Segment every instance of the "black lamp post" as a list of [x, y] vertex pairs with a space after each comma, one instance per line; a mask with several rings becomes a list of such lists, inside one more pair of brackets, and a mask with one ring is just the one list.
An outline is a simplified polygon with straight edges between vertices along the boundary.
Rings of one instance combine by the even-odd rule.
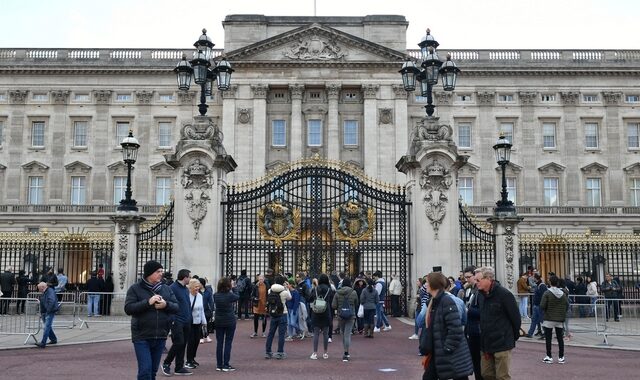
[[120, 204], [117, 208], [118, 211], [138, 211], [135, 200], [131, 198], [132, 194], [131, 185], [131, 177], [132, 165], [136, 162], [138, 149], [140, 146], [138, 140], [133, 135], [131, 129], [128, 136], [124, 138], [121, 144], [123, 157], [123, 161], [127, 164], [127, 180], [125, 194], [125, 199], [120, 200]]
[[212, 61], [212, 49], [215, 45], [206, 34], [206, 29], [203, 29], [203, 33], [194, 44], [196, 51], [192, 60], [188, 62], [185, 54], [174, 70], [177, 76], [178, 85], [178, 89], [185, 91], [189, 90], [191, 84], [192, 76], [195, 83], [201, 86], [201, 90], [200, 103], [198, 107], [201, 116], [205, 116], [208, 108], [206, 101], [206, 97], [212, 94], [213, 81], [217, 81], [217, 86], [220, 91], [225, 91], [229, 89], [231, 76], [232, 72], [234, 71], [228, 61], [223, 57], [216, 63]]
[[503, 214], [507, 213], [511, 214], [515, 214], [515, 207], [512, 201], [508, 200], [508, 195], [505, 170], [507, 165], [510, 161], [510, 156], [512, 144], [501, 134], [496, 144], [493, 146], [496, 156], [496, 161], [501, 168], [502, 176], [502, 184], [501, 199], [496, 204], [495, 214]]
[[448, 54], [445, 62], [441, 61], [438, 56], [436, 50], [439, 44], [430, 33], [428, 28], [426, 34], [418, 45], [421, 47], [421, 56], [422, 60], [421, 65], [422, 69], [419, 69], [412, 60], [407, 60], [399, 71], [402, 76], [404, 88], [407, 92], [415, 91], [417, 84], [420, 88], [422, 96], [427, 98], [426, 112], [428, 116], [433, 116], [435, 108], [433, 104], [432, 89], [433, 85], [437, 84], [439, 74], [442, 78], [444, 91], [454, 91], [456, 82], [457, 75], [460, 71], [452, 60], [450, 54]]

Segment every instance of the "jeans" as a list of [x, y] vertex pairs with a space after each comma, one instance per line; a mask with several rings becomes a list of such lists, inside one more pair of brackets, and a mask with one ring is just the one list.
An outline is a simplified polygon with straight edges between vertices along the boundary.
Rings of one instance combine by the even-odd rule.
[[234, 335], [236, 329], [236, 325], [224, 327], [220, 327], [216, 326], [215, 330], [216, 334], [216, 340], [217, 344], [216, 349], [216, 364], [217, 368], [221, 368], [229, 366], [230, 357]]
[[6, 291], [8, 292], [3, 292], [3, 294], [0, 299], [0, 314], [7, 314], [10, 302], [9, 298], [11, 297], [11, 292]]
[[528, 304], [529, 296], [520, 296], [519, 308], [520, 314], [522, 318], [528, 317]]
[[45, 346], [48, 340], [53, 343], [57, 342], [58, 339], [53, 330], [53, 322], [55, 315], [54, 313], [52, 314], [43, 314], [41, 315], [44, 327], [43, 336], [41, 342]]
[[347, 320], [341, 319], [339, 321], [339, 326], [342, 336], [343, 346], [344, 352], [348, 353], [349, 351], [351, 340], [351, 334], [355, 320], [352, 318]]
[[319, 343], [320, 335], [322, 332], [323, 342], [323, 348], [325, 353], [328, 352], [328, 343], [329, 335], [328, 335], [330, 328], [331, 327], [327, 326], [321, 328], [315, 325], [314, 329], [313, 334], [314, 332], [313, 341], [313, 352], [317, 352], [318, 345]]
[[239, 320], [242, 316], [243, 312], [244, 312], [245, 319], [249, 319], [249, 313], [251, 306], [251, 301], [250, 297], [240, 297], [237, 306], [237, 312], [238, 318]]
[[418, 336], [420, 328], [424, 328], [425, 326], [425, 320], [426, 316], [427, 306], [426, 304], [422, 304], [420, 311], [416, 316], [415, 321], [414, 333]]
[[283, 314], [282, 316], [278, 317], [271, 317], [269, 328], [269, 332], [267, 337], [265, 349], [267, 354], [272, 353], [272, 343], [275, 336], [276, 329], [278, 329], [278, 353], [284, 353], [285, 336], [287, 328], [287, 315]]
[[388, 327], [390, 325], [384, 311], [384, 304], [380, 302], [376, 304], [376, 321], [375, 323], [377, 328], [381, 328], [384, 324], [385, 327]]
[[95, 316], [100, 315], [99, 306], [100, 299], [100, 295], [98, 294], [90, 294], [88, 295], [87, 304], [87, 315], [90, 316]]
[[199, 346], [200, 340], [202, 337], [202, 325], [198, 324], [191, 324], [190, 334], [187, 340], [186, 355], [186, 363], [193, 363], [197, 354], [197, 351]]
[[614, 300], [608, 299], [604, 302], [606, 302], [605, 310], [606, 314], [606, 320], [609, 320], [611, 311], [611, 308], [613, 308], [613, 316], [615, 321], [619, 321], [620, 309], [620, 303], [618, 299]]
[[166, 343], [166, 339], [149, 339], [147, 340], [139, 340], [133, 341], [134, 348], [138, 364], [138, 369], [137, 380], [151, 380], [156, 379], [156, 373], [158, 369], [163, 351]]
[[168, 352], [166, 357], [163, 364], [170, 365], [175, 358], [175, 370], [178, 371], [184, 367], [185, 351], [187, 340], [190, 335], [191, 323], [184, 323], [175, 321], [172, 330], [172, 345]]
[[531, 324], [528, 333], [529, 336], [533, 336], [535, 332], [536, 327], [541, 323], [542, 323], [543, 317], [543, 313], [539, 305], [534, 305], [533, 308], [533, 312]]

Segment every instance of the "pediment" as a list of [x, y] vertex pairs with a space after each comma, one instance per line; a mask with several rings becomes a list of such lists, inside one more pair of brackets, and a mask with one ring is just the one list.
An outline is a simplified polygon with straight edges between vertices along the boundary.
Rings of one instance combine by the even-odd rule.
[[309, 25], [300, 27], [227, 53], [226, 58], [235, 63], [240, 63], [244, 61], [257, 62], [276, 62], [280, 64], [341, 63], [347, 62], [351, 63], [358, 62], [370, 64], [380, 63], [403, 62], [407, 56], [403, 53], [321, 24], [314, 23]]
[[273, 170], [275, 170], [283, 166], [287, 165], [287, 162], [285, 162], [281, 160], [276, 160], [272, 162], [271, 162], [266, 165], [266, 170], [269, 172]]
[[[509, 172], [509, 171], [516, 174], [520, 173], [522, 170], [522, 166], [517, 165], [512, 162], [509, 162], [506, 166], [506, 171]], [[501, 168], [500, 166], [496, 166], [495, 170], [500, 172]]]
[[32, 161], [28, 163], [21, 166], [27, 172], [44, 172], [48, 170], [49, 168], [48, 166], [38, 161]]
[[162, 161], [150, 166], [151, 171], [155, 172], [166, 173], [173, 173], [174, 169], [174, 168], [165, 161]]
[[0, 165], [0, 170], [5, 170], [6, 168], [7, 167], [1, 164]]
[[467, 161], [459, 170], [458, 172], [458, 176], [473, 175], [479, 172], [480, 167], [475, 165], [470, 162]]
[[[640, 175], [640, 163], [638, 162], [636, 162], [622, 169], [628, 174], [631, 175]], [[1, 170], [1, 166], [0, 164], [0, 168]]]
[[72, 173], [75, 172], [80, 172], [85, 173], [89, 172], [92, 168], [92, 167], [86, 164], [79, 161], [75, 161], [73, 162], [68, 164], [64, 166], [66, 170]]
[[595, 162], [581, 168], [581, 171], [587, 174], [602, 174], [606, 172], [607, 168], [607, 167], [597, 162]]
[[558, 164], [554, 162], [552, 162], [538, 168], [539, 171], [544, 174], [561, 174], [566, 168], [565, 166]]
[[126, 174], [127, 169], [127, 165], [125, 165], [123, 161], [118, 161], [114, 163], [107, 166], [108, 170], [113, 172], [120, 171], [124, 171]]

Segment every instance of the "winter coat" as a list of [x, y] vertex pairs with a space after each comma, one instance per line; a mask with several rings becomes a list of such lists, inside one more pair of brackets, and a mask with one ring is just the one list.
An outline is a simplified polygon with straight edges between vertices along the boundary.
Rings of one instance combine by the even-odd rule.
[[481, 344], [481, 351], [487, 353], [494, 353], [514, 349], [516, 340], [519, 338], [519, 331], [521, 323], [521, 319], [517, 303], [512, 293], [494, 280], [488, 293], [481, 291], [477, 292], [479, 296], [480, 318]]
[[54, 287], [48, 286], [40, 297], [40, 312], [42, 315], [49, 314], [55, 314], [58, 308], [58, 302], [57, 297], [55, 293]]
[[420, 341], [420, 351], [425, 354], [430, 352], [439, 379], [450, 379], [470, 376], [473, 372], [473, 366], [469, 349], [463, 331], [457, 306], [453, 298], [448, 296], [441, 290], [432, 300], [429, 319], [429, 327], [423, 330]]
[[522, 294], [529, 293], [530, 288], [526, 277], [520, 277], [517, 282], [517, 290], [518, 294]]
[[332, 314], [331, 313], [331, 302], [332, 298], [330, 286], [325, 284], [321, 284], [315, 288], [311, 291], [310, 302], [311, 305], [317, 297], [324, 298], [327, 303], [327, 307], [323, 313], [316, 313], [311, 310], [311, 316], [312, 326], [321, 328], [329, 326], [330, 324]]
[[348, 299], [349, 306], [353, 312], [352, 319], [354, 319], [358, 310], [360, 304], [355, 290], [347, 286], [343, 286], [337, 291], [332, 301], [332, 308], [337, 311], [338, 316], [343, 305], [345, 299]]
[[478, 290], [475, 286], [470, 291], [467, 304], [467, 320], [465, 328], [465, 332], [467, 336], [480, 336], [480, 314]]
[[544, 316], [544, 321], [564, 322], [565, 321], [569, 304], [567, 296], [563, 290], [552, 286], [543, 294], [540, 306]]
[[16, 279], [13, 273], [8, 271], [5, 271], [0, 274], [0, 288], [2, 291], [6, 296], [4, 297], [12, 297], [12, 293], [14, 286], [16, 283]]
[[541, 282], [540, 284], [537, 284], [535, 292], [533, 297], [532, 304], [535, 306], [539, 306], [541, 302], [542, 298], [544, 294], [548, 289], [546, 285], [545, 284]]
[[360, 298], [360, 302], [363, 306], [363, 310], [368, 310], [375, 309], [379, 299], [378, 292], [373, 288], [370, 292], [368, 287], [362, 290]]
[[175, 281], [170, 287], [176, 299], [179, 306], [179, 311], [174, 317], [174, 321], [184, 324], [192, 324], [191, 307], [189, 296], [189, 292], [187, 288], [179, 281]]
[[286, 289], [283, 285], [277, 284], [272, 284], [269, 290], [269, 293], [274, 292], [279, 293], [283, 307], [283, 314], [287, 314], [288, 312], [287, 305], [286, 307], [286, 302], [292, 298], [291, 294], [290, 293], [287, 288]]
[[399, 279], [397, 278], [393, 278], [390, 283], [389, 286], [389, 293], [392, 295], [401, 295], [402, 293], [402, 285]]
[[216, 327], [230, 327], [236, 325], [236, 319], [234, 311], [234, 304], [240, 299], [239, 294], [235, 291], [223, 292], [225, 293], [218, 292], [213, 295], [215, 307], [215, 321]]
[[606, 298], [614, 299], [619, 298], [621, 290], [621, 288], [619, 284], [616, 280], [612, 280], [611, 282], [604, 281], [601, 285], [601, 290], [605, 297]]
[[267, 301], [268, 287], [266, 283], [261, 284], [258, 282], [256, 282], [253, 287], [252, 293], [251, 297], [253, 305], [253, 313], [260, 315], [267, 315]]
[[132, 316], [131, 323], [131, 331], [132, 341], [151, 339], [166, 339], [169, 332], [172, 316], [179, 312], [179, 308], [178, 303], [173, 293], [168, 286], [163, 285], [157, 290], [157, 294], [161, 295], [168, 305], [163, 309], [155, 309], [154, 305], [149, 305], [148, 301], [155, 293], [150, 289], [143, 285], [143, 279], [129, 287], [126, 295], [124, 309], [125, 313]]

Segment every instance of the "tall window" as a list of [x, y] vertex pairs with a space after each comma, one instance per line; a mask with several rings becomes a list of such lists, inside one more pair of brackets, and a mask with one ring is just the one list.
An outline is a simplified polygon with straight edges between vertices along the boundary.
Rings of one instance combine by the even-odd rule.
[[156, 205], [166, 205], [170, 203], [171, 195], [172, 195], [171, 190], [171, 182], [172, 182], [170, 177], [156, 177]]
[[28, 204], [35, 205], [42, 204], [44, 200], [44, 178], [41, 176], [33, 176], [28, 178]]
[[281, 147], [286, 146], [286, 124], [285, 120], [272, 120], [272, 146]]
[[598, 148], [599, 144], [598, 139], [598, 123], [585, 123], [585, 148]]
[[559, 206], [558, 187], [558, 182], [559, 182], [558, 178], [550, 177], [546, 177], [544, 180], [544, 206]]
[[513, 145], [514, 143], [513, 136], [514, 124], [511, 122], [504, 122], [500, 124], [500, 134], [505, 136], [504, 137]]
[[113, 188], [113, 192], [114, 197], [113, 199], [115, 205], [119, 204], [122, 199], [125, 199], [126, 183], [127, 177], [125, 176], [117, 176], [115, 178], [114, 176]]
[[639, 207], [640, 205], [640, 178], [633, 178], [630, 182], [630, 191], [631, 205], [634, 206]]
[[3, 146], [4, 142], [4, 132], [5, 134], [4, 127], [4, 121], [2, 120], [0, 120], [0, 147]]
[[469, 123], [462, 123], [458, 125], [458, 147], [463, 148], [471, 148], [471, 124]]
[[344, 136], [344, 145], [358, 145], [358, 120], [344, 120], [344, 131], [343, 129]]
[[587, 206], [601, 206], [601, 182], [600, 178], [587, 178], [586, 186], [587, 194]]
[[508, 200], [509, 200], [515, 204], [516, 204], [516, 199], [517, 194], [516, 190], [516, 177], [507, 177], [506, 179], [506, 183], [507, 187], [506, 187], [508, 194]]
[[158, 145], [163, 148], [167, 148], [171, 146], [171, 130], [172, 124], [169, 122], [158, 122]]
[[72, 176], [71, 179], [71, 205], [82, 205], [86, 204], [86, 186], [85, 182], [87, 177], [81, 176]]
[[555, 148], [556, 146], [556, 124], [554, 123], [543, 123], [543, 148]]
[[459, 177], [458, 182], [459, 196], [463, 203], [467, 205], [473, 205], [473, 177]]
[[322, 146], [322, 121], [318, 119], [312, 119], [308, 121], [308, 146]]
[[628, 148], [640, 148], [640, 123], [635, 122], [637, 123], [627, 123], [628, 139]]
[[127, 137], [130, 129], [130, 123], [128, 122], [117, 122], [116, 125], [116, 146], [120, 146], [121, 142]]
[[73, 142], [73, 147], [87, 147], [87, 139], [88, 125], [87, 121], [74, 121]]
[[32, 147], [44, 147], [45, 137], [44, 138], [45, 128], [45, 122], [41, 121], [34, 121], [32, 124], [32, 137], [31, 142]]

